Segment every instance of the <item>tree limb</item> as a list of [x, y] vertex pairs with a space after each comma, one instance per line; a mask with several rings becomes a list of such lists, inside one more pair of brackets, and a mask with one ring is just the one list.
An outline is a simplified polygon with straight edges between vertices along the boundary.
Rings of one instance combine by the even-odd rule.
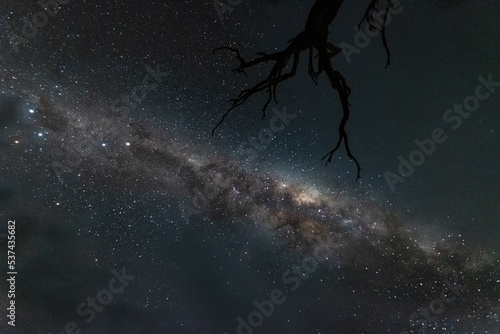
[[[229, 47], [222, 47], [214, 49], [214, 51], [228, 50], [236, 54], [236, 58], [239, 62], [239, 66], [234, 71], [246, 75], [245, 70], [269, 62], [274, 62], [266, 78], [253, 86], [242, 90], [237, 98], [229, 100], [232, 104], [212, 131], [212, 136], [230, 113], [254, 95], [263, 91], [267, 91], [268, 97], [262, 109], [262, 118], [266, 117], [266, 110], [272, 99], [277, 104], [276, 91], [279, 84], [293, 77], [296, 73], [301, 53], [308, 50], [308, 74], [316, 85], [320, 74], [324, 71], [329, 79], [332, 88], [337, 91], [342, 105], [343, 115], [338, 128], [339, 137], [336, 146], [321, 159], [323, 160], [328, 157], [326, 164], [330, 163], [334, 154], [340, 147], [343, 142], [348, 157], [353, 160], [357, 168], [357, 181], [360, 177], [360, 165], [350, 150], [346, 126], [350, 113], [349, 97], [351, 90], [342, 74], [334, 69], [331, 59], [342, 50], [328, 42], [328, 27], [335, 19], [344, 0], [316, 0], [310, 11], [303, 31], [290, 41], [288, 46], [282, 51], [269, 54], [261, 52], [253, 60], [247, 61], [241, 56], [238, 49]], [[366, 11], [360, 24], [365, 20], [371, 29], [377, 29], [381, 32], [383, 44], [388, 56], [386, 67], [390, 64], [390, 54], [385, 34], [385, 28], [388, 10], [393, 7], [392, 0], [386, 0], [385, 10], [380, 28], [377, 26], [374, 18], [380, 11], [381, 5], [378, 0], [372, 0]], [[292, 63], [291, 68], [288, 72], [285, 71], [291, 59]]]

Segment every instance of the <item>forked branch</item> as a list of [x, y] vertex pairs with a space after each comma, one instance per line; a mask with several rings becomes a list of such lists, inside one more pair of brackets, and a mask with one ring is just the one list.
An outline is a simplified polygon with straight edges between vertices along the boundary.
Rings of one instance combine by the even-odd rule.
[[[360, 165], [350, 150], [346, 125], [350, 116], [350, 110], [349, 97], [351, 90], [342, 74], [335, 69], [332, 64], [332, 58], [342, 50], [328, 42], [328, 27], [334, 20], [344, 0], [316, 0], [309, 13], [304, 30], [287, 43], [290, 43], [283, 51], [267, 54], [262, 52], [257, 54], [257, 57], [249, 61], [245, 60], [238, 49], [230, 47], [215, 48], [213, 52], [225, 50], [235, 53], [239, 66], [234, 71], [246, 75], [246, 70], [264, 63], [272, 62], [273, 64], [266, 78], [253, 86], [242, 90], [237, 98], [229, 100], [232, 104], [212, 131], [212, 135], [230, 113], [254, 95], [263, 91], [269, 95], [262, 109], [262, 118], [266, 117], [266, 109], [272, 100], [277, 104], [276, 91], [279, 84], [291, 78], [296, 74], [300, 56], [303, 51], [308, 51], [308, 74], [316, 85], [320, 74], [324, 71], [329, 79], [332, 88], [338, 92], [342, 107], [343, 115], [338, 128], [339, 137], [336, 146], [322, 158], [327, 164], [331, 162], [334, 154], [341, 146], [342, 141], [348, 157], [353, 160], [357, 168], [356, 181], [360, 178]], [[360, 24], [366, 21], [370, 29], [376, 29], [381, 32], [383, 44], [388, 56], [386, 67], [390, 64], [390, 54], [385, 34], [385, 28], [388, 18], [388, 10], [393, 7], [392, 0], [385, 0], [385, 6], [381, 4], [380, 0], [372, 0], [366, 11]], [[383, 10], [381, 22], [377, 26], [376, 17]], [[292, 62], [291, 67], [286, 71], [290, 61]]]

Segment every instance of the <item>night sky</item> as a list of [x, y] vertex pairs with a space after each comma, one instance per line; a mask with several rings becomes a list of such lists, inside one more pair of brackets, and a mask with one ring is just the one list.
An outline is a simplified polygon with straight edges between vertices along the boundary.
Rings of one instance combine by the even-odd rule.
[[[267, 93], [257, 94], [230, 113], [212, 137], [212, 131], [238, 94], [266, 77], [272, 63], [247, 70], [247, 76], [233, 72], [239, 62], [229, 50], [211, 51], [219, 46], [238, 48], [245, 59], [281, 50], [303, 29], [314, 0], [260, 0], [224, 1], [226, 12], [219, 13], [211, 1], [134, 0], [112, 1], [65, 0], [56, 8], [47, 1], [2, 0], [0, 4], [0, 198], [1, 310], [0, 333], [58, 334], [63, 333], [283, 333], [316, 334], [500, 333], [500, 2], [496, 0], [402, 0], [385, 28], [392, 64], [386, 68], [387, 55], [380, 36], [362, 38], [356, 29], [370, 1], [345, 1], [330, 29], [329, 41], [343, 50], [331, 60], [350, 85], [351, 117], [347, 125], [350, 147], [361, 166], [361, 178], [356, 181], [356, 165], [341, 148], [327, 167], [321, 158], [336, 145], [342, 110], [338, 96], [323, 73], [316, 85], [308, 74], [306, 51], [295, 76], [277, 87], [278, 103], [270, 102], [265, 119], [261, 119]], [[15, 221], [15, 298], [9, 297], [8, 251], [9, 221]], [[15, 323], [7, 317], [12, 299], [15, 303]]]

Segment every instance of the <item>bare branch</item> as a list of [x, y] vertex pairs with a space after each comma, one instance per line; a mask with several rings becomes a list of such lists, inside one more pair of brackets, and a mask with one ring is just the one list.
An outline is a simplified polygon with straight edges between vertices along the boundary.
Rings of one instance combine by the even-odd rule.
[[[391, 57], [386, 36], [386, 28], [389, 10], [395, 7], [392, 0], [386, 0], [385, 8], [381, 9], [377, 7], [381, 4], [379, 4], [379, 0], [372, 0], [365, 12], [363, 18], [358, 25], [358, 29], [361, 29], [362, 22], [366, 22], [370, 30], [376, 30], [380, 32], [384, 48], [386, 50], [387, 56], [386, 69], [390, 64]], [[375, 14], [380, 12], [383, 11], [383, 17], [381, 22], [376, 22]], [[380, 26], [377, 26], [377, 23], [379, 23]]]
[[[262, 109], [262, 117], [266, 117], [266, 109], [272, 100], [277, 104], [277, 88], [279, 84], [293, 77], [296, 73], [301, 53], [308, 50], [308, 74], [316, 85], [320, 74], [324, 71], [329, 79], [332, 88], [337, 91], [341, 102], [343, 115], [338, 128], [339, 137], [336, 146], [323, 157], [327, 165], [331, 162], [333, 156], [343, 142], [348, 157], [353, 160], [357, 168], [357, 181], [360, 177], [361, 166], [350, 150], [346, 126], [350, 116], [350, 110], [349, 97], [351, 90], [342, 74], [333, 68], [332, 59], [342, 50], [328, 42], [328, 28], [335, 18], [344, 0], [316, 0], [309, 13], [304, 30], [288, 42], [289, 44], [284, 50], [269, 54], [260, 51], [255, 59], [247, 61], [241, 56], [239, 50], [231, 47], [223, 47], [215, 49], [214, 52], [220, 50], [228, 50], [235, 53], [240, 65], [233, 71], [246, 74], [245, 70], [264, 63], [273, 62], [267, 77], [253, 86], [242, 90], [237, 98], [229, 100], [232, 104], [212, 131], [212, 136], [218, 127], [222, 124], [229, 113], [247, 101], [250, 97], [263, 91], [267, 91], [268, 97]], [[375, 14], [380, 12], [380, 6], [379, 0], [372, 0], [365, 12], [362, 22], [366, 21], [370, 29], [381, 31], [383, 44], [388, 56], [386, 67], [390, 64], [390, 54], [385, 34], [385, 27], [388, 17], [388, 10], [393, 7], [392, 0], [387, 0], [381, 24], [377, 26], [375, 20]], [[290, 71], [285, 72], [291, 59], [292, 65]]]

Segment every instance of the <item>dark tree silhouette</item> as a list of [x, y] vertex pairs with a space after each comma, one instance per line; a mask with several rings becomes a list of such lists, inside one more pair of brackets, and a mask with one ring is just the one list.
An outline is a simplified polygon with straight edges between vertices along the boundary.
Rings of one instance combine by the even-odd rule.
[[[329, 25], [333, 23], [344, 0], [316, 0], [309, 13], [304, 30], [288, 42], [289, 44], [284, 50], [269, 54], [262, 52], [257, 53], [257, 57], [249, 61], [245, 60], [241, 55], [238, 49], [226, 46], [214, 49], [214, 51], [227, 50], [233, 52], [239, 62], [239, 66], [233, 72], [246, 74], [245, 70], [259, 65], [263, 63], [274, 62], [267, 77], [250, 88], [243, 89], [236, 98], [229, 100], [232, 104], [212, 131], [212, 136], [230, 112], [247, 101], [252, 96], [263, 91], [267, 92], [268, 98], [262, 110], [262, 117], [266, 117], [266, 110], [272, 99], [277, 104], [276, 93], [277, 87], [280, 83], [293, 77], [296, 73], [302, 51], [308, 52], [308, 72], [315, 85], [320, 74], [324, 72], [327, 76], [332, 87], [338, 93], [342, 107], [343, 115], [338, 128], [339, 137], [336, 146], [320, 160], [326, 160], [326, 165], [331, 162], [333, 156], [343, 142], [348, 157], [353, 160], [357, 168], [357, 181], [360, 177], [361, 168], [357, 160], [351, 152], [346, 131], [346, 125], [350, 115], [349, 95], [351, 91], [343, 75], [333, 67], [331, 59], [342, 50], [329, 42], [328, 43]], [[387, 61], [386, 68], [390, 63], [390, 54], [386, 39], [385, 28], [389, 10], [394, 8], [393, 0], [372, 0], [366, 10], [359, 25], [366, 22], [370, 30], [380, 32], [384, 47], [387, 52]], [[381, 17], [382, 21], [376, 20]]]

